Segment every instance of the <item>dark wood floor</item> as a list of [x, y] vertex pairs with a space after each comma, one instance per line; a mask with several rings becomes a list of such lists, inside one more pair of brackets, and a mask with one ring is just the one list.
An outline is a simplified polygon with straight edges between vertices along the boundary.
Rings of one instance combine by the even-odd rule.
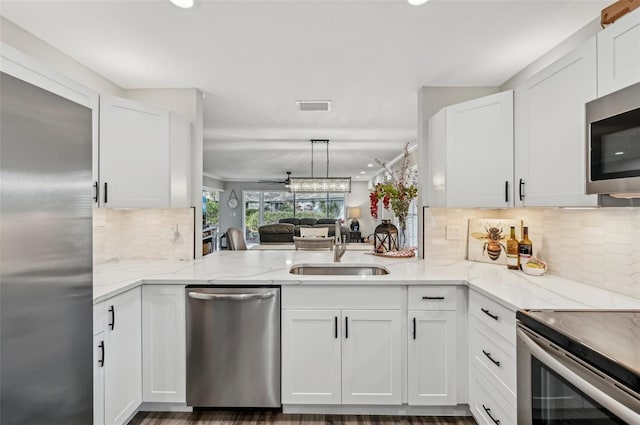
[[349, 415], [321, 415], [299, 414], [284, 414], [280, 412], [268, 411], [242, 411], [200, 410], [189, 413], [139, 412], [128, 425], [260, 425], [264, 424], [275, 425], [380, 425], [388, 424], [401, 425], [477, 425], [471, 417], [440, 417], [406, 416]]

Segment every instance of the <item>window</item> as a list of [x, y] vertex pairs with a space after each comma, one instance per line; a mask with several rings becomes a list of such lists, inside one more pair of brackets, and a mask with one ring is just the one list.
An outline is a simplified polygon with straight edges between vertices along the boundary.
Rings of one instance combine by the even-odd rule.
[[243, 191], [245, 236], [247, 243], [259, 243], [259, 237], [258, 228], [263, 225], [277, 223], [282, 218], [292, 217], [305, 218], [330, 218], [345, 219], [345, 195], [341, 193], [312, 193], [304, 194], [298, 193], [294, 194], [286, 191]]

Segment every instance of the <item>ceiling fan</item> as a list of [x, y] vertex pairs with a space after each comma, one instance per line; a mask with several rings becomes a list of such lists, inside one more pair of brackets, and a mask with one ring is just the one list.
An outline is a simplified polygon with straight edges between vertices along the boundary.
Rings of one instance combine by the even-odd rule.
[[283, 184], [287, 187], [289, 185], [292, 172], [290, 171], [286, 171], [286, 175], [287, 175], [286, 179], [282, 180], [258, 180], [259, 183], [276, 184]]

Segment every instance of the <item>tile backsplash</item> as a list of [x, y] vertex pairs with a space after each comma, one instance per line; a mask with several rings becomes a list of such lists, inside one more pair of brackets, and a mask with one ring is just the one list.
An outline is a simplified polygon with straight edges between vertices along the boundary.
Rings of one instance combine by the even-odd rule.
[[192, 259], [194, 247], [194, 211], [191, 207], [180, 209], [95, 209], [93, 217], [94, 265], [116, 260], [143, 259]]
[[[533, 243], [535, 255], [547, 261], [550, 272], [565, 278], [608, 289], [620, 293], [640, 298], [640, 208], [607, 208], [585, 209], [549, 208], [474, 209], [433, 208], [425, 210], [424, 230], [425, 244], [425, 259], [467, 259], [468, 219], [476, 218], [523, 219], [523, 225], [529, 227], [529, 236]], [[450, 225], [462, 226], [462, 240], [446, 240], [446, 227]], [[504, 229], [504, 233], [508, 234], [508, 229]]]

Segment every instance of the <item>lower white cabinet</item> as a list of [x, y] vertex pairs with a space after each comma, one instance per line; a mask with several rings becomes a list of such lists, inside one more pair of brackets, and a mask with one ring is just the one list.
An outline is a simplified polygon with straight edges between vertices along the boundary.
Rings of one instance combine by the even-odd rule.
[[[98, 378], [94, 383], [94, 399], [103, 393], [103, 405], [98, 407], [94, 415], [99, 416], [100, 409], [104, 409], [103, 421], [96, 417], [96, 423], [103, 423], [109, 425], [118, 425], [125, 424], [137, 410], [141, 403], [141, 376], [142, 372], [141, 363], [141, 303], [140, 288], [138, 287], [116, 296], [101, 303], [96, 306], [98, 319], [103, 319], [104, 331], [100, 334], [94, 336], [94, 342], [100, 344], [103, 340], [103, 348], [98, 348], [101, 361], [96, 367], [103, 366], [101, 371], [94, 370], [94, 377], [97, 373]], [[100, 386], [102, 378], [104, 386]]]
[[104, 333], [102, 330], [93, 336], [93, 350], [94, 354], [93, 359], [94, 363], [93, 370], [93, 381], [94, 385], [93, 398], [93, 425], [104, 425]]
[[410, 405], [457, 405], [456, 383], [457, 377], [457, 360], [456, 311], [418, 311], [410, 310], [409, 319], [408, 372], [408, 401]]
[[143, 285], [142, 291], [142, 401], [147, 402], [161, 402], [186, 403], [186, 357], [185, 312], [184, 285]]
[[357, 404], [398, 405], [402, 403], [402, 361], [401, 288], [336, 287], [283, 287], [282, 334], [282, 404]]
[[401, 310], [380, 310], [312, 309], [308, 310], [284, 309], [282, 319], [282, 404], [401, 404], [402, 371], [401, 354]]

